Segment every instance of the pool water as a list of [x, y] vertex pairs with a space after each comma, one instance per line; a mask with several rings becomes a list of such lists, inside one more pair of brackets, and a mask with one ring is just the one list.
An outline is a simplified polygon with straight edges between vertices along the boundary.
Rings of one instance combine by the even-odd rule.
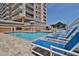
[[11, 33], [6, 33], [20, 38], [22, 38], [28, 40], [33, 40], [37, 38], [45, 35], [49, 33], [47, 32], [9, 32]]

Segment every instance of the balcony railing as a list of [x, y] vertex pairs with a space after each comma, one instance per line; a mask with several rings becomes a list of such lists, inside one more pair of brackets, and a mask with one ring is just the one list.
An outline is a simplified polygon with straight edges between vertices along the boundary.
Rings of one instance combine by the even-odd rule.
[[22, 6], [19, 6], [17, 9], [12, 12], [12, 15], [15, 15], [21, 11], [22, 11]]
[[12, 20], [18, 20], [18, 18], [22, 18], [23, 14], [22, 16], [22, 13], [19, 13], [19, 14], [12, 17]]
[[[0, 8], [4, 7], [5, 4], [3, 2], [0, 7], [2, 7]], [[2, 10], [2, 9], [1, 8], [1, 10]]]
[[26, 13], [33, 14], [33, 11], [27, 9], [26, 12]]
[[2, 12], [2, 14], [8, 10], [8, 7], [6, 7]]
[[26, 16], [26, 20], [24, 21], [30, 20], [34, 20], [34, 18], [32, 17]]
[[20, 4], [19, 3], [15, 4], [17, 3], [13, 4], [12, 10], [15, 10]]
[[[0, 20], [0, 23], [2, 23], [2, 24], [4, 23], [5, 25], [10, 24], [10, 25], [13, 24], [14, 26], [17, 24], [17, 25], [19, 24], [19, 25], [23, 25], [23, 23], [22, 22], [15, 22], [16, 21], [6, 20], [6, 21], [2, 19]], [[14, 24], [15, 24], [15, 25]]]
[[2, 8], [1, 6], [2, 10], [1, 8], [2, 12], [7, 6], [6, 2], [3, 6]]
[[27, 4], [25, 5], [31, 8], [33, 8], [33, 5], [31, 3], [29, 3]]
[[46, 15], [43, 15], [44, 18], [46, 18]]
[[46, 8], [46, 3], [44, 3], [44, 7]]
[[8, 11], [7, 11], [1, 16], [4, 16], [8, 14]]
[[8, 14], [7, 16], [2, 19], [8, 19], [9, 18]]

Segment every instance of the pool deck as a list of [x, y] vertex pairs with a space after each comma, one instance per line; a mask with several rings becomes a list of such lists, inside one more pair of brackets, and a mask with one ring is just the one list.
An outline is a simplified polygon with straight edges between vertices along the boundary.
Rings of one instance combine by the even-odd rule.
[[7, 34], [0, 33], [0, 56], [34, 56], [31, 52], [31, 42], [33, 41], [30, 41], [22, 39], [15, 37], [11, 36]]
[[[0, 33], [0, 56], [34, 56], [31, 51], [32, 46], [31, 43], [36, 40], [40, 38], [41, 39], [48, 40], [43, 37], [45, 36], [47, 36], [45, 35], [42, 37], [40, 37], [34, 40], [25, 40], [21, 38], [17, 38], [17, 37], [9, 35], [9, 34]], [[48, 34], [47, 35], [52, 35], [50, 34], [52, 33]]]

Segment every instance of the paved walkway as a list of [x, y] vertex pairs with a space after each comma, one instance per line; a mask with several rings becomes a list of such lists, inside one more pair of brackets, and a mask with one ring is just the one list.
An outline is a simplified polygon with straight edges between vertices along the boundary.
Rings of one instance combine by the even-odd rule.
[[0, 33], [0, 56], [20, 56], [18, 55], [23, 56], [33, 56], [33, 54], [31, 52], [31, 41], [25, 40], [11, 36], [7, 34]]

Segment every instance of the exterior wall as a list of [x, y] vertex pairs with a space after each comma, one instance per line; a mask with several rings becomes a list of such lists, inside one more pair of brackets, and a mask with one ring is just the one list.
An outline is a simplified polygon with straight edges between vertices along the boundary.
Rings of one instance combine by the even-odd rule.
[[[45, 31], [46, 27], [45, 24], [46, 26], [46, 21], [43, 19], [45, 19], [44, 15], [47, 15], [43, 13], [47, 11], [43, 11], [47, 9], [45, 8], [44, 4], [39, 3], [35, 3], [34, 6], [35, 10], [34, 8], [34, 19], [36, 20], [36, 24], [37, 28], [36, 31]], [[45, 28], [42, 28], [43, 27]]]
[[0, 32], [11, 32], [11, 27], [7, 27], [3, 26], [5, 27], [0, 27]]
[[36, 27], [20, 27], [22, 29], [15, 29], [19, 27], [7, 27], [3, 26], [4, 27], [0, 27], [0, 32], [30, 32], [43, 31], [44, 33], [44, 30], [45, 32], [44, 27], [38, 28], [36, 30]]
[[21, 30], [19, 29], [15, 29], [19, 27], [6, 27], [4, 26], [2, 27], [0, 27], [0, 32], [35, 32], [35, 28], [31, 27], [21, 27], [19, 28], [23, 28]]
[[[0, 17], [2, 17], [4, 20], [12, 20], [13, 21], [21, 22], [24, 23], [24, 26], [25, 28], [21, 27], [22, 28], [21, 30], [16, 30], [16, 26], [15, 29], [14, 28], [13, 29], [10, 28], [10, 29], [5, 29], [5, 31], [8, 31], [8, 30], [10, 31], [13, 30], [13, 31], [45, 31], [45, 25], [46, 25], [46, 21], [45, 21], [45, 18], [44, 15], [47, 15], [44, 12], [47, 12], [45, 11], [46, 10], [46, 7], [44, 6], [44, 4], [41, 4], [41, 3], [9, 3], [9, 4], [7, 3], [7, 4], [4, 4], [4, 3], [3, 4], [0, 4], [0, 6], [2, 6], [2, 7], [0, 7], [0, 14], [1, 16]], [[28, 27], [28, 24], [31, 25]], [[5, 8], [3, 9], [3, 7]], [[26, 26], [25, 26], [26, 23]], [[3, 32], [2, 30], [1, 31]], [[5, 11], [3, 12], [3, 11]], [[5, 13], [4, 12], [5, 12]], [[3, 28], [2, 28], [3, 29]]]
[[21, 29], [25, 32], [35, 32], [35, 28], [31, 27], [25, 27]]

